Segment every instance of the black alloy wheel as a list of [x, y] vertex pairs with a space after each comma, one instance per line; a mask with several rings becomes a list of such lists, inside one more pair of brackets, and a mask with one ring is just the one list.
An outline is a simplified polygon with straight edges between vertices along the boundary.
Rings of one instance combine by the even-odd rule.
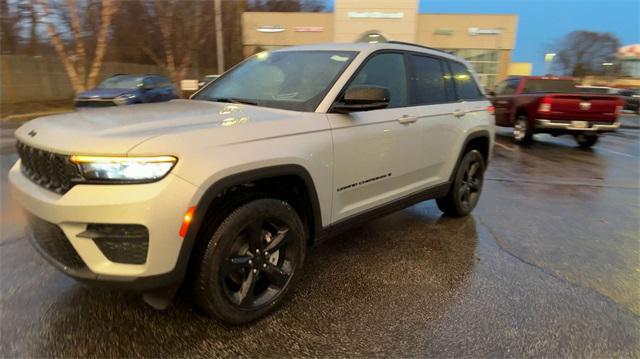
[[274, 199], [258, 199], [241, 206], [234, 211], [220, 224], [211, 238], [202, 257], [195, 287], [196, 301], [204, 310], [230, 324], [242, 324], [258, 319], [276, 308], [283, 300], [296, 279], [303, 264], [306, 246], [305, 233], [303, 225], [295, 210], [285, 202]]
[[437, 199], [437, 205], [445, 214], [455, 217], [461, 217], [470, 213], [478, 203], [482, 189], [485, 169], [485, 163], [484, 158], [480, 152], [476, 150], [472, 150], [467, 152], [461, 161], [448, 194], [444, 197]]

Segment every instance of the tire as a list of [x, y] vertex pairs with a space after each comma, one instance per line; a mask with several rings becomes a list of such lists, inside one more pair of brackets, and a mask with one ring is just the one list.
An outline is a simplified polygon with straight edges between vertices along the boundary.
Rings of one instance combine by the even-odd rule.
[[596, 144], [598, 140], [598, 135], [588, 134], [579, 134], [574, 136], [579, 146], [583, 148], [589, 148]]
[[288, 203], [275, 199], [257, 199], [240, 206], [225, 218], [210, 237], [206, 239], [207, 243], [202, 248], [196, 268], [193, 292], [196, 304], [207, 313], [229, 324], [239, 325], [259, 319], [279, 307], [300, 276], [305, 256], [306, 246], [306, 238], [303, 223], [294, 209]]
[[533, 134], [530, 128], [528, 118], [523, 115], [519, 115], [516, 119], [513, 130], [513, 135], [514, 141], [518, 144], [528, 144], [532, 143], [533, 139]]
[[484, 158], [480, 152], [476, 150], [471, 150], [465, 154], [456, 170], [456, 174], [450, 189], [446, 196], [436, 200], [439, 209], [447, 215], [453, 217], [462, 217], [468, 215], [476, 206], [481, 193], [485, 168], [485, 163]]

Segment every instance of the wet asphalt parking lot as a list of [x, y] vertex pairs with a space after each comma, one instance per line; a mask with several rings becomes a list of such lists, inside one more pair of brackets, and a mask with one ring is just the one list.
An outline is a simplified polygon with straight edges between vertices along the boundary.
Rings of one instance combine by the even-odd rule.
[[459, 219], [443, 218], [432, 200], [366, 224], [309, 250], [302, 284], [278, 312], [250, 326], [226, 327], [193, 309], [183, 294], [168, 311], [158, 312], [145, 305], [137, 295], [85, 287], [60, 273], [38, 256], [24, 236], [25, 221], [9, 193], [6, 174], [16, 158], [6, 127], [1, 144], [0, 329], [0, 357], [123, 357], [146, 356], [214, 357], [357, 357], [380, 356], [407, 357], [640, 357], [640, 130], [627, 129], [604, 137], [591, 151], [577, 148], [572, 138], [538, 135], [536, 144], [525, 149], [514, 145], [506, 129], [500, 130], [480, 203], [470, 217]]

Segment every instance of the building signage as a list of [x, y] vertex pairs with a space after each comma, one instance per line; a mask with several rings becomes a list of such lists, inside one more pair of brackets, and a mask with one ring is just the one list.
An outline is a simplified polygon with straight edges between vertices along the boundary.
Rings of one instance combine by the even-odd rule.
[[497, 35], [502, 33], [502, 29], [498, 28], [490, 29], [483, 29], [476, 27], [469, 27], [468, 30], [469, 35], [473, 36], [480, 35]]
[[449, 36], [453, 35], [454, 31], [453, 29], [445, 28], [437, 28], [434, 30], [434, 34], [437, 35], [442, 35]]
[[391, 13], [379, 12], [354, 12], [352, 11], [347, 14], [349, 18], [365, 18], [388, 19], [400, 19], [404, 17], [404, 12], [395, 12]]
[[293, 28], [295, 32], [320, 32], [324, 31], [324, 28], [323, 27], [313, 26], [298, 26]]
[[256, 31], [264, 33], [277, 33], [285, 31], [284, 27], [283, 27], [279, 25], [267, 25], [263, 26], [260, 26], [256, 28]]

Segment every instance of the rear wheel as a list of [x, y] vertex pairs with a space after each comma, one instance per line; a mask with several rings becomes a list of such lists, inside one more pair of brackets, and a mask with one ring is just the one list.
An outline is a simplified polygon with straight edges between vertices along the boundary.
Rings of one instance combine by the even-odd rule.
[[598, 135], [590, 134], [579, 134], [574, 136], [579, 146], [584, 148], [588, 148], [594, 145], [598, 140]]
[[274, 199], [258, 199], [244, 204], [231, 213], [218, 227], [210, 238], [201, 255], [194, 287], [195, 300], [200, 307], [208, 313], [230, 324], [241, 324], [250, 322], [264, 316], [279, 306], [299, 275], [305, 256], [305, 231], [301, 220], [293, 208], [285, 202]]
[[478, 150], [473, 150], [466, 153], [456, 171], [455, 177], [448, 194], [444, 197], [436, 199], [438, 208], [446, 214], [453, 217], [461, 217], [470, 213], [477, 204], [480, 196], [483, 184], [483, 177], [485, 169], [485, 165], [484, 158]]
[[523, 115], [519, 115], [516, 119], [513, 130], [514, 141], [519, 144], [528, 144], [532, 142], [533, 138], [533, 134], [529, 126], [528, 118]]

